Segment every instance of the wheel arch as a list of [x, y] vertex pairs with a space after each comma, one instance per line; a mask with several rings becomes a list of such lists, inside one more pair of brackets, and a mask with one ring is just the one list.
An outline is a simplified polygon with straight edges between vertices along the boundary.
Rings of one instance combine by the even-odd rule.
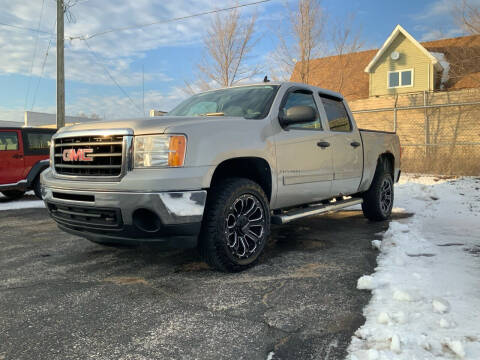
[[218, 164], [213, 173], [210, 183], [210, 187], [215, 186], [220, 180], [231, 177], [240, 177], [247, 178], [259, 184], [265, 193], [269, 201], [271, 201], [272, 195], [272, 172], [270, 164], [264, 158], [258, 157], [238, 157], [236, 158], [232, 158], [225, 160]]
[[27, 186], [30, 187], [33, 185], [34, 181], [41, 173], [43, 171], [49, 167], [49, 160], [41, 160], [34, 164], [32, 168], [30, 170], [26, 178], [27, 182]]
[[395, 160], [395, 156], [390, 152], [387, 151], [379, 155], [379, 156], [377, 160], [377, 169], [381, 166], [387, 166], [387, 168], [391, 174], [392, 175], [392, 179], [394, 179]]

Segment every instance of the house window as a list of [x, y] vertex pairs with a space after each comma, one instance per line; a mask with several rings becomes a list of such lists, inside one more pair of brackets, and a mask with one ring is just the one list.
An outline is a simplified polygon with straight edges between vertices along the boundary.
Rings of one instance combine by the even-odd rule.
[[388, 75], [388, 87], [391, 88], [402, 87], [406, 87], [413, 86], [413, 69], [407, 69], [409, 70], [393, 71], [389, 72]]

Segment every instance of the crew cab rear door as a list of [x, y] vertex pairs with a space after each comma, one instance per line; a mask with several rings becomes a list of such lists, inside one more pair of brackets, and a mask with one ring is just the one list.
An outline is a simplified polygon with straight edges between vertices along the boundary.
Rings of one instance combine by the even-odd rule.
[[282, 129], [275, 137], [275, 143], [277, 163], [277, 183], [278, 189], [276, 207], [285, 207], [315, 202], [329, 197], [333, 175], [332, 152], [328, 145], [331, 134], [325, 131], [325, 123], [321, 118], [318, 109], [318, 96], [307, 88], [294, 86], [287, 90], [281, 102], [279, 111], [285, 111], [292, 106], [305, 105], [314, 108], [317, 114], [317, 118], [314, 122], [305, 124], [295, 124]]
[[0, 129], [0, 185], [13, 184], [23, 179], [24, 162], [22, 142], [21, 141], [21, 134], [20, 130], [10, 129]]
[[344, 100], [336, 97], [324, 94], [319, 94], [325, 113], [327, 119], [333, 158], [333, 169], [332, 196], [349, 195], [357, 192], [361, 179], [363, 171], [363, 147], [360, 133], [350, 115]]

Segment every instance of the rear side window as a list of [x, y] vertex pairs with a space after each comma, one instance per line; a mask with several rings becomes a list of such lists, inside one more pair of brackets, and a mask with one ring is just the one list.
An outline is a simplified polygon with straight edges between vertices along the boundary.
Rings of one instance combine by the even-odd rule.
[[5, 151], [18, 150], [18, 137], [16, 132], [14, 131], [10, 131], [6, 132], [0, 132], [0, 151]]
[[27, 141], [29, 150], [42, 150], [49, 149], [51, 140], [52, 134], [46, 133], [40, 133], [31, 132], [27, 133]]
[[308, 106], [312, 107], [317, 115], [315, 121], [309, 123], [301, 124], [296, 124], [289, 127], [291, 129], [307, 129], [322, 130], [320, 119], [317, 107], [312, 93], [303, 91], [295, 91], [288, 94], [284, 105], [281, 110], [285, 112], [292, 107], [301, 105]]
[[342, 100], [327, 97], [320, 95], [323, 104], [325, 109], [329, 125], [330, 131], [341, 132], [349, 132], [353, 129], [348, 115], [345, 107]]
[[25, 155], [48, 155], [50, 151], [51, 138], [55, 132], [45, 131], [41, 131], [33, 129], [25, 129], [23, 133], [24, 151]]

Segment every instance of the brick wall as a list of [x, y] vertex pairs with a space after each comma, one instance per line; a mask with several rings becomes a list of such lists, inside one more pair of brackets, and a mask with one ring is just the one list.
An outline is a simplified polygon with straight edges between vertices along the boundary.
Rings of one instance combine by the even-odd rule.
[[[480, 175], [480, 89], [466, 89], [450, 92], [419, 92], [396, 96], [384, 96], [358, 100], [349, 103], [359, 127], [369, 129], [394, 131], [394, 108], [396, 103], [397, 110], [396, 130], [402, 145], [402, 167], [404, 171], [413, 172], [464, 175]], [[463, 106], [451, 106], [445, 107], [439, 106], [417, 109], [412, 107], [427, 105], [463, 104], [477, 101], [479, 104]], [[358, 111], [370, 111], [376, 109], [390, 109], [385, 111], [356, 113]]]

